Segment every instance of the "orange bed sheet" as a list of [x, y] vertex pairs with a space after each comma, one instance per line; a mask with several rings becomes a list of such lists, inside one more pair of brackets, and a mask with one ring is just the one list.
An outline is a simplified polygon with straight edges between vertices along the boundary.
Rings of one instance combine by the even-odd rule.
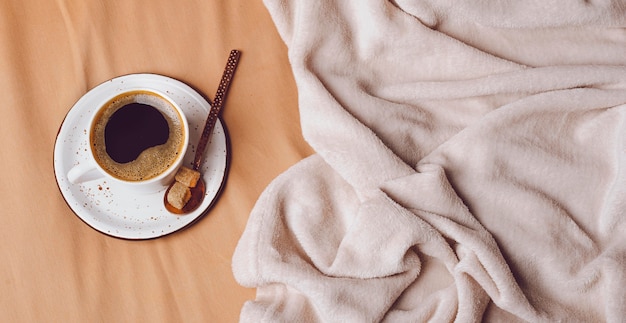
[[[235, 282], [231, 269], [231, 257], [253, 206], [261, 192], [274, 177], [313, 152], [301, 136], [295, 83], [288, 63], [287, 50], [261, 1], [193, 1], [78, 1], [74, 0], [34, 1], [0, 1], [0, 89], [3, 102], [0, 111], [1, 182], [0, 251], [0, 322], [237, 322], [242, 303], [254, 298], [254, 290], [241, 287]], [[240, 49], [243, 54], [222, 115], [229, 139], [229, 155], [226, 182], [216, 202], [199, 221], [185, 229], [157, 239], [134, 241], [107, 236], [89, 227], [74, 214], [59, 191], [53, 165], [53, 152], [59, 129], [72, 105], [93, 87], [117, 76], [138, 73], [156, 73], [182, 81], [210, 99], [214, 97], [230, 49]]]

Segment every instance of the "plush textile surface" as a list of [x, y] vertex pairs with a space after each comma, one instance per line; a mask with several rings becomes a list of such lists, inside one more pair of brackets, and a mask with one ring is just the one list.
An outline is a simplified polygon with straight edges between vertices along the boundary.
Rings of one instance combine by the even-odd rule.
[[[234, 280], [231, 268], [231, 257], [254, 203], [270, 180], [312, 152], [302, 138], [297, 107], [297, 93], [284, 46], [266, 9], [260, 1], [161, 1], [98, 1], [66, 0], [34, 1], [0, 0], [0, 148], [0, 205], [0, 322], [236, 322], [245, 300], [254, 298], [254, 290], [239, 286]], [[209, 213], [192, 227], [160, 239], [145, 241], [127, 241], [106, 236], [85, 225], [67, 206], [56, 184], [53, 168], [53, 149], [58, 130], [71, 106], [91, 88], [114, 77], [134, 73], [156, 73], [179, 79], [213, 100], [229, 51], [234, 48], [242, 50], [242, 58], [224, 108], [223, 119], [230, 135], [231, 155], [227, 181], [220, 197]]]
[[268, 0], [264, 1], [286, 45], [297, 86], [303, 136], [317, 153], [282, 174], [265, 190], [254, 209], [232, 260], [236, 279], [244, 286], [258, 288], [256, 300], [245, 303], [241, 316], [243, 322], [402, 322], [553, 321], [576, 322], [622, 322], [626, 316], [626, 17], [625, 2], [501, 1], [296, 1]]

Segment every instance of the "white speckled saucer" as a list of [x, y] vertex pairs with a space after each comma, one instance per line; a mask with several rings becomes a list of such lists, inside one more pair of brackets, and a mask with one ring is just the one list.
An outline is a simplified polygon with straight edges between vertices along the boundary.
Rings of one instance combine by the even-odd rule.
[[184, 165], [191, 165], [195, 152], [195, 146], [199, 139], [211, 105], [198, 93], [186, 84], [168, 77], [152, 74], [132, 74], [115, 78], [99, 85], [91, 90], [78, 100], [68, 113], [60, 128], [56, 140], [54, 152], [54, 172], [60, 191], [72, 211], [89, 226], [107, 235], [127, 239], [148, 239], [160, 237], [180, 230], [192, 224], [206, 213], [220, 192], [227, 171], [227, 143], [226, 134], [220, 120], [216, 123], [210, 142], [207, 147], [201, 169], [206, 185], [206, 195], [200, 207], [190, 214], [182, 215], [175, 215], [168, 212], [163, 204], [165, 190], [149, 195], [133, 194], [111, 182], [101, 179], [79, 184], [70, 184], [66, 176], [68, 171], [76, 164], [87, 160], [88, 136], [89, 119], [97, 105], [113, 93], [136, 88], [150, 88], [167, 94], [179, 104], [187, 117], [190, 129], [189, 147], [185, 156]]

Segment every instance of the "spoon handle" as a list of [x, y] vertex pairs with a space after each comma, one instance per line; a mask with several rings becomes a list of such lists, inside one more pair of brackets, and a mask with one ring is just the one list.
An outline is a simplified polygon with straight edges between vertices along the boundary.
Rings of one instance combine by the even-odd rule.
[[193, 163], [193, 169], [197, 171], [200, 169], [202, 158], [212, 132], [223, 106], [224, 100], [229, 88], [240, 57], [240, 50], [232, 50], [230, 54], [215, 97], [207, 118], [203, 131], [197, 146]]

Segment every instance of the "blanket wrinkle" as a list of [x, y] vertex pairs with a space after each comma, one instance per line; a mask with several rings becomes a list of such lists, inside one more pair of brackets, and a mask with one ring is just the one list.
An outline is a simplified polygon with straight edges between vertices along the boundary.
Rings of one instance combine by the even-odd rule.
[[[322, 299], [309, 299], [311, 308], [333, 308], [333, 312], [323, 311], [319, 314], [316, 310], [316, 316], [322, 317], [349, 318], [360, 317], [365, 321], [374, 321], [382, 319], [382, 315], [398, 296], [403, 288], [395, 289], [388, 288], [388, 284], [404, 286], [414, 280], [419, 271], [418, 259], [409, 255], [404, 264], [404, 268], [397, 269], [395, 265], [391, 265], [381, 271], [383, 277], [375, 277], [367, 279], [344, 277], [324, 273], [325, 268], [319, 268], [305, 259], [298, 249], [285, 244], [285, 239], [288, 239], [289, 233], [284, 231], [256, 237], [258, 245], [272, 245], [273, 253], [269, 257], [276, 257], [276, 262], [280, 266], [267, 266], [267, 263], [261, 262], [244, 267], [240, 267], [241, 271], [234, 268], [236, 274], [244, 285], [246, 280], [254, 282], [255, 278], [260, 274], [265, 277], [265, 281], [272, 286], [286, 278], [290, 281], [290, 290], [329, 296]], [[353, 294], [354, 288], [363, 290], [357, 294], [366, 295], [368, 290], [378, 290], [377, 295], [371, 297], [377, 300], [377, 306], [376, 317], [369, 317], [374, 312], [358, 310], [361, 306]], [[273, 212], [265, 213], [261, 215], [263, 225], [284, 227], [286, 219], [282, 218]], [[306, 166], [309, 173], [323, 172], [326, 168], [321, 165], [319, 158], [313, 158], [296, 167], [293, 171], [299, 171], [301, 167]], [[280, 179], [267, 191], [274, 194], [278, 193], [274, 189], [293, 191], [295, 185], [304, 185], [300, 188], [308, 188], [306, 182], [290, 183], [280, 183]], [[272, 198], [271, 194], [260, 197], [259, 203], [263, 203], [266, 198]], [[285, 272], [302, 272], [298, 276], [289, 275], [285, 276]], [[308, 225], [309, 223], [294, 221], [293, 225]], [[309, 210], [308, 215], [314, 214], [316, 210]], [[329, 229], [324, 224], [319, 229]], [[245, 235], [258, 233], [247, 231]], [[327, 280], [324, 284], [319, 284], [320, 280]], [[328, 178], [337, 176], [328, 173]], [[334, 191], [342, 186], [333, 186]], [[282, 308], [272, 305], [272, 309]], [[367, 266], [363, 263], [362, 267], [367, 270]], [[286, 186], [276, 187], [279, 183]], [[363, 239], [357, 235], [354, 239]], [[332, 198], [336, 195], [328, 195]], [[349, 189], [346, 185], [342, 187]]]
[[[526, 299], [515, 283], [512, 274], [507, 266], [493, 266], [493, 264], [506, 264], [495, 241], [469, 211], [451, 187], [442, 168], [436, 165], [427, 165], [423, 164], [417, 169], [422, 172], [406, 178], [396, 180], [392, 183], [385, 183], [385, 190], [402, 202], [403, 206], [412, 210], [418, 216], [431, 225], [447, 239], [456, 241], [455, 253], [459, 258], [455, 271], [464, 273], [471, 277], [500, 307], [507, 308], [505, 302], [523, 303]], [[533, 312], [529, 305], [526, 310]], [[410, 192], [410, 196], [401, 196], [406, 194]], [[415, 180], [416, 176], [423, 180]], [[446, 210], [440, 207], [447, 206]], [[495, 280], [492, 276], [498, 276]], [[422, 201], [426, 201], [424, 206]]]
[[[626, 188], [623, 184], [626, 180], [626, 143], [626, 139], [621, 141], [617, 140], [614, 143], [615, 146], [613, 151], [618, 152], [606, 159], [614, 160], [612, 171], [614, 175], [612, 179], [607, 185], [608, 188], [604, 196], [604, 202], [600, 207], [601, 210], [599, 218], [600, 226], [599, 232], [604, 236], [620, 235], [623, 236], [626, 234], [626, 228], [618, 225], [623, 216], [626, 209], [626, 200], [622, 198], [626, 193]], [[609, 118], [616, 122], [615, 132], [615, 138], [626, 138], [626, 113], [622, 113], [626, 109], [626, 105], [620, 105], [622, 106], [611, 109]], [[591, 125], [596, 129], [602, 126], [601, 122]], [[622, 111], [621, 115], [618, 111]]]
[[618, 0], [595, 3], [548, 1], [534, 4], [505, 1], [476, 1], [473, 7], [448, 1], [307, 1], [264, 0], [286, 46], [298, 91], [303, 136], [317, 153], [299, 162], [275, 179], [260, 196], [233, 256], [233, 273], [240, 284], [257, 289], [257, 299], [246, 303], [241, 311], [241, 322], [357, 322], [600, 321], [617, 322], [626, 317], [623, 287], [626, 249], [624, 245], [626, 193], [625, 164], [626, 62], [624, 42], [614, 29], [626, 25], [626, 9]]
[[518, 71], [499, 73], [487, 76], [464, 80], [455, 80], [443, 82], [417, 80], [404, 82], [391, 82], [384, 86], [374, 84], [370, 85], [364, 82], [369, 93], [373, 96], [400, 103], [413, 102], [417, 100], [446, 100], [475, 97], [509, 94], [515, 94], [522, 98], [534, 94], [538, 94], [550, 91], [563, 90], [579, 88], [599, 88], [624, 87], [623, 75], [626, 71], [626, 66], [553, 66], [544, 67], [528, 68]]
[[460, 2], [444, 1], [420, 1], [396, 0], [395, 3], [403, 10], [417, 17], [429, 17], [429, 21], [446, 19], [453, 20], [473, 21], [484, 25], [503, 28], [536, 28], [574, 26], [582, 26], [591, 24], [603, 26], [619, 26], [626, 23], [626, 18], [621, 14], [625, 9], [626, 5], [620, 0], [590, 2], [585, 0], [569, 1], [566, 6], [558, 0], [534, 1], [530, 4], [513, 1], [491, 1], [477, 0]]
[[[337, 164], [341, 165], [343, 160], [358, 158], [363, 163], [353, 164], [341, 169], [342, 176], [356, 188], [361, 188], [357, 193], [364, 194], [369, 190], [375, 190], [379, 183], [388, 179], [401, 177], [411, 173], [413, 169], [392, 153], [380, 154], [371, 154], [370, 149], [375, 148], [379, 150], [388, 150], [387, 146], [367, 127], [354, 118], [338, 104], [336, 100], [333, 99], [318, 105], [314, 111], [302, 111], [302, 118], [307, 118], [310, 122], [303, 126], [303, 132], [310, 142], [328, 142], [327, 146], [316, 148], [323, 154], [326, 161], [332, 164]], [[299, 101], [313, 103], [317, 101], [318, 96], [309, 97], [304, 92], [300, 97]], [[330, 124], [327, 119], [338, 120]], [[369, 172], [370, 169], [377, 169], [377, 172]], [[369, 174], [364, 177], [360, 174]]]

